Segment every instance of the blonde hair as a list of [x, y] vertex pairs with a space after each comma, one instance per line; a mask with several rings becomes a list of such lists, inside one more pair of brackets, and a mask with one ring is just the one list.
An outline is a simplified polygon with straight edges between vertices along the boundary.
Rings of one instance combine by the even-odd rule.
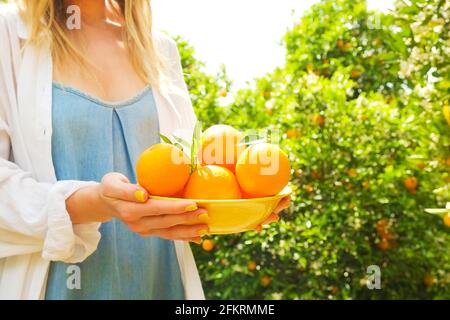
[[[18, 0], [22, 18], [31, 30], [26, 45], [31, 43], [40, 46], [44, 44], [49, 43], [51, 47], [52, 56], [57, 66], [63, 66], [65, 61], [72, 59], [84, 67], [89, 63], [81, 50], [76, 47], [68, 36], [65, 20], [66, 14], [63, 0]], [[134, 68], [143, 81], [152, 86], [160, 87], [160, 82], [164, 79], [163, 72], [165, 63], [157, 50], [153, 41], [152, 32], [152, 13], [150, 0], [117, 0], [124, 18], [124, 40], [129, 51]]]

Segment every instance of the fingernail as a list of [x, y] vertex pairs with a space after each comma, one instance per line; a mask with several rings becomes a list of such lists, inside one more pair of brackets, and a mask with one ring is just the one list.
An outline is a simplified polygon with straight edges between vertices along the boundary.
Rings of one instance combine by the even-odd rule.
[[191, 205], [189, 205], [185, 207], [185, 211], [187, 212], [194, 211], [198, 209], [198, 206], [195, 204]]
[[208, 230], [206, 229], [202, 229], [198, 231], [197, 234], [201, 236], [203, 236], [207, 234], [208, 232]]
[[202, 240], [191, 240], [189, 241], [197, 244], [198, 244], [198, 245], [202, 243]]
[[262, 230], [262, 226], [260, 225], [258, 225], [255, 229], [256, 232], [260, 233]]
[[145, 202], [145, 195], [144, 191], [140, 190], [136, 190], [134, 194], [134, 195], [136, 199], [137, 200], [141, 202]]
[[209, 215], [207, 213], [203, 213], [199, 215], [197, 216], [199, 217], [197, 217], [199, 221], [205, 223], [209, 221]]

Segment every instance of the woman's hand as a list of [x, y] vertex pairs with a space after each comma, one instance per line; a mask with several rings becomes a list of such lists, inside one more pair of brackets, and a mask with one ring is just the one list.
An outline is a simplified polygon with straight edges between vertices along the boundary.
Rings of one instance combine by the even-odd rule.
[[173, 240], [187, 240], [199, 243], [201, 240], [201, 236], [208, 233], [208, 215], [205, 209], [198, 209], [196, 203], [191, 201], [170, 201], [149, 199], [147, 191], [139, 186], [130, 183], [124, 175], [117, 173], [111, 173], [104, 176], [100, 184], [95, 186], [81, 189], [68, 198], [66, 204], [73, 223], [105, 222], [115, 218], [122, 220], [132, 231], [144, 236], [158, 236], [162, 238]]
[[290, 196], [283, 198], [279, 203], [272, 214], [263, 222], [255, 229], [259, 232], [262, 231], [262, 226], [268, 224], [278, 221], [280, 220], [279, 213], [282, 211], [290, 207]]

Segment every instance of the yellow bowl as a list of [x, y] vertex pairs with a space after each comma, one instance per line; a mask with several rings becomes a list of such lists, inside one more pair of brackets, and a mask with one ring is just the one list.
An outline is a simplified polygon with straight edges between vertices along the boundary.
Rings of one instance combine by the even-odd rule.
[[151, 199], [178, 201], [190, 200], [196, 202], [200, 208], [204, 208], [208, 211], [209, 219], [208, 223], [209, 229], [209, 234], [228, 234], [244, 232], [255, 229], [259, 224], [269, 217], [282, 198], [291, 194], [291, 187], [286, 187], [277, 195], [269, 197], [246, 199], [220, 200], [205, 200], [191, 199], [175, 198], [156, 196], [150, 196]]

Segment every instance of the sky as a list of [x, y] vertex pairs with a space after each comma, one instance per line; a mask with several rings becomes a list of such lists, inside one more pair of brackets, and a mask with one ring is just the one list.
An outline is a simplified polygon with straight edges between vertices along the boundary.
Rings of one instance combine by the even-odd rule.
[[[280, 43], [282, 37], [303, 12], [319, 0], [152, 0], [154, 25], [157, 29], [166, 31], [173, 35], [182, 35], [196, 50], [196, 57], [206, 63], [207, 71], [216, 72], [221, 64], [225, 64], [229, 77], [233, 80], [235, 88], [241, 88], [248, 82], [267, 73], [284, 63], [284, 50]], [[368, 0], [369, 9], [388, 10], [392, 5], [392, 0]]]

